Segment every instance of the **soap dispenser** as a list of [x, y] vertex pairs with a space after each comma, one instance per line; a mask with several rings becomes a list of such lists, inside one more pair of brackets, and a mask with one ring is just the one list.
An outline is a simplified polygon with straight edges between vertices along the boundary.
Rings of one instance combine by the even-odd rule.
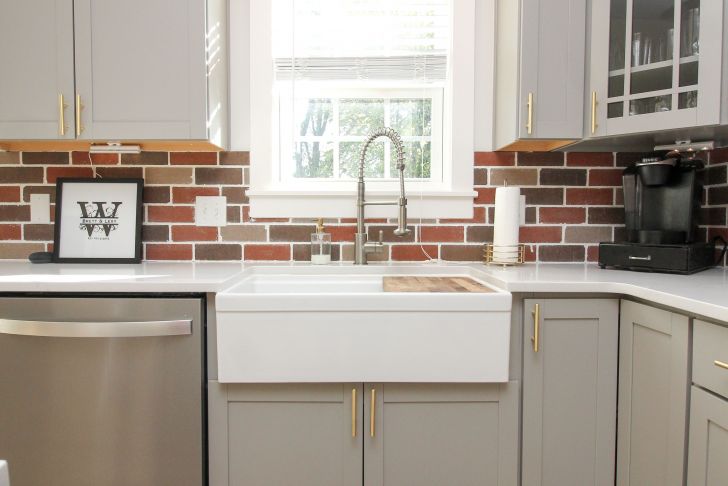
[[323, 217], [317, 220], [316, 232], [311, 235], [311, 263], [316, 265], [329, 264], [331, 260], [331, 234], [324, 231]]

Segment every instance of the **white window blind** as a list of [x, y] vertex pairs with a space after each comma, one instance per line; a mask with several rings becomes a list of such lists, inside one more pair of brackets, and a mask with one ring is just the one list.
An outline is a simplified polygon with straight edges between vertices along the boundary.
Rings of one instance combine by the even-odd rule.
[[273, 56], [275, 79], [279, 81], [302, 80], [314, 81], [343, 80], [401, 81], [432, 83], [442, 82], [446, 79], [450, 29], [450, 0], [276, 0], [274, 5]]

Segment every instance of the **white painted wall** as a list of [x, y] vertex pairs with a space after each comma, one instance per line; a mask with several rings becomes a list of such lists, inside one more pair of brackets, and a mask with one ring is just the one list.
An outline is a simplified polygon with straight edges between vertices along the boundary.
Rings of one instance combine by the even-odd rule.
[[[231, 150], [250, 150], [250, 20], [249, 16], [251, 0], [229, 0], [230, 24], [229, 28], [230, 46], [230, 105]], [[474, 150], [479, 151], [491, 151], [493, 146], [493, 118], [495, 50], [495, 0], [476, 0], [475, 57], [473, 61], [475, 69], [475, 89], [473, 95], [473, 102], [475, 110], [473, 131], [474, 137]]]

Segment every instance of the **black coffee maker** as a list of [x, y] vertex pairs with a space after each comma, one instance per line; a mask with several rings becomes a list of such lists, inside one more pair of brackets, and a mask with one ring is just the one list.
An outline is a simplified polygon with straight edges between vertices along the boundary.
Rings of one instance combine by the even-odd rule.
[[610, 267], [633, 270], [686, 274], [694, 273], [714, 266], [716, 262], [715, 244], [698, 241], [698, 216], [703, 188], [698, 172], [703, 166], [703, 162], [696, 158], [682, 158], [679, 152], [671, 152], [663, 157], [646, 158], [626, 168], [623, 173], [625, 224], [626, 228], [625, 241], [600, 244], [599, 263], [601, 268]]

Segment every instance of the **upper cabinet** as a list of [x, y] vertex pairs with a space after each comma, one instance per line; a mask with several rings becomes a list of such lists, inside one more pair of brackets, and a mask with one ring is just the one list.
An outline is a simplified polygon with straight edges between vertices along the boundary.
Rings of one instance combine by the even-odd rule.
[[724, 87], [724, 2], [713, 0], [593, 0], [591, 6], [591, 39], [587, 119], [585, 136], [592, 137], [629, 134], [721, 124], [721, 93]]
[[585, 49], [586, 39], [586, 0], [497, 0], [496, 92], [495, 101], [495, 147], [500, 150], [551, 150], [582, 138]]
[[[223, 148], [227, 143], [227, 96], [226, 3], [222, 0], [132, 0], [121, 2], [109, 0], [34, 0], [21, 2], [4, 2], [0, 7], [0, 60], [9, 73], [0, 77], [0, 139], [109, 141], [126, 140], [208, 141]], [[24, 39], [23, 49], [16, 49], [20, 38]]]
[[0, 77], [0, 139], [73, 139], [75, 135], [69, 109], [74, 95], [73, 0], [24, 0], [0, 2], [0, 63], [3, 67]]

